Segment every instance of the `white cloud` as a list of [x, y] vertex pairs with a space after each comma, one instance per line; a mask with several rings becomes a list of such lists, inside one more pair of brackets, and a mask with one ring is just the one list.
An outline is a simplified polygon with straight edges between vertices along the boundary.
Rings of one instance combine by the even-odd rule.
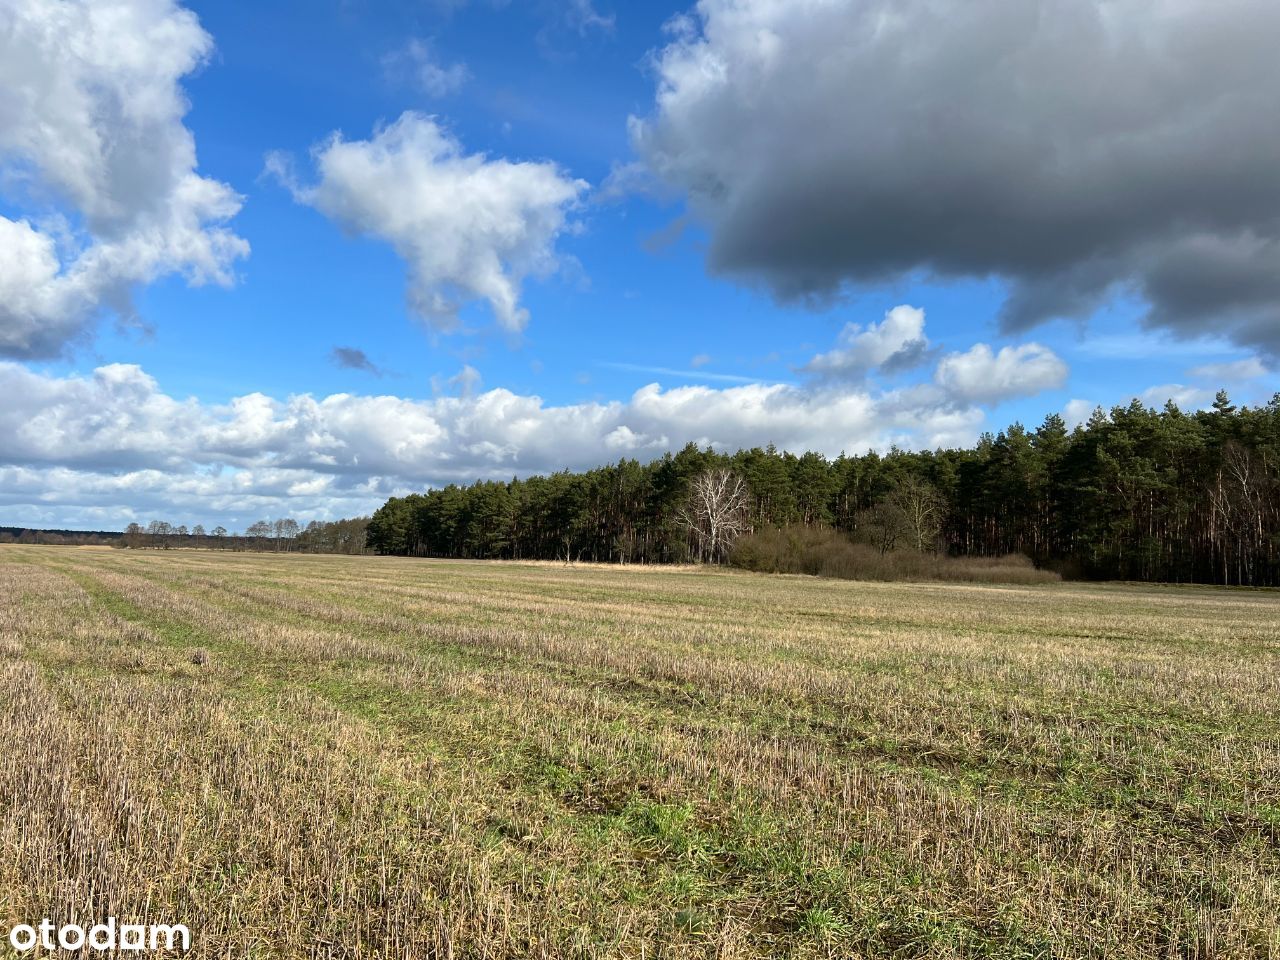
[[421, 39], [411, 38], [403, 48], [383, 58], [383, 66], [389, 78], [400, 81], [407, 80], [430, 96], [440, 98], [455, 92], [470, 78], [470, 73], [465, 64], [459, 62], [446, 65], [438, 61], [430, 45]]
[[487, 300], [500, 326], [511, 333], [524, 329], [530, 315], [519, 303], [522, 279], [530, 275], [546, 275], [558, 265], [554, 242], [568, 229], [567, 214], [588, 184], [568, 177], [552, 162], [515, 162], [464, 153], [462, 145], [431, 118], [407, 111], [393, 124], [377, 129], [369, 140], [347, 141], [338, 132], [312, 151], [319, 180], [311, 187], [293, 182], [284, 159], [277, 154], [268, 158], [268, 169], [280, 175], [299, 201], [310, 204], [352, 233], [380, 238], [390, 243], [409, 268], [409, 306], [437, 330], [455, 329], [459, 308], [469, 300]]
[[1207, 407], [1212, 400], [1213, 394], [1210, 390], [1179, 384], [1164, 384], [1150, 387], [1143, 391], [1139, 398], [1145, 406], [1159, 409], [1171, 401], [1184, 411], [1191, 411]]
[[180, 474], [153, 468], [114, 473], [102, 473], [59, 467], [0, 467], [0, 508], [6, 525], [109, 529], [122, 530], [129, 522], [163, 518], [175, 523], [221, 523], [237, 531], [260, 518], [290, 515], [305, 521], [364, 514], [386, 496], [407, 492], [377, 480], [355, 483], [306, 471], [274, 470], [221, 470]]
[[[1112, 402], [1126, 407], [1135, 398], [1145, 407], [1160, 410], [1171, 400], [1185, 413], [1208, 408], [1213, 398], [1213, 391], [1181, 384], [1163, 384], [1147, 388], [1136, 397], [1121, 395], [1114, 397]], [[1062, 415], [1067, 427], [1071, 429], [1086, 423], [1100, 406], [1108, 414], [1108, 406], [1084, 399], [1072, 399], [1063, 408]]]
[[586, 34], [589, 30], [597, 29], [607, 33], [613, 33], [615, 26], [615, 16], [611, 14], [606, 15], [602, 14], [594, 8], [593, 0], [568, 0], [565, 15], [567, 22], [581, 34]]
[[1227, 339], [1211, 335], [1177, 339], [1158, 331], [1128, 333], [1091, 333], [1074, 346], [1074, 353], [1111, 360], [1123, 359], [1142, 360], [1159, 359], [1182, 360], [1218, 356], [1229, 356], [1239, 350]]
[[[169, 396], [140, 366], [110, 363], [87, 375], [53, 376], [0, 360], [0, 395], [12, 400], [0, 408], [0, 468], [11, 484], [0, 489], [0, 504], [9, 518], [45, 516], [41, 511], [63, 505], [66, 517], [122, 516], [150, 504], [197, 512], [204, 521], [266, 511], [312, 518], [373, 510], [388, 495], [442, 484], [589, 468], [622, 456], [647, 460], [690, 443], [728, 451], [770, 444], [791, 452], [860, 453], [869, 449], [954, 447], [972, 444], [986, 417], [981, 406], [1061, 384], [1067, 368], [1052, 352], [1035, 343], [993, 351], [979, 343], [967, 352], [950, 354], [938, 364], [933, 380], [885, 392], [857, 379], [817, 377], [803, 384], [739, 382], [728, 375], [660, 368], [661, 377], [701, 378], [702, 383], [668, 388], [650, 382], [625, 399], [548, 405], [539, 397], [483, 387], [480, 372], [468, 364], [448, 380], [435, 381], [433, 399], [353, 394], [272, 396], [252, 392], [219, 405]], [[922, 312], [901, 306], [882, 323], [846, 338], [846, 349], [881, 363], [924, 337]], [[50, 479], [43, 489], [31, 472], [45, 471]]]
[[925, 314], [923, 310], [907, 305], [900, 305], [888, 311], [881, 322], [864, 328], [854, 323], [846, 324], [839, 336], [839, 344], [835, 350], [814, 356], [803, 368], [806, 372], [829, 378], [859, 378], [876, 369], [892, 372], [910, 367], [924, 360], [929, 343], [924, 334]]
[[879, 395], [857, 386], [801, 387], [779, 384], [675, 387], [644, 386], [625, 400], [557, 405], [502, 389], [478, 390], [477, 375], [467, 367], [456, 381], [463, 395], [423, 399], [345, 394], [275, 398], [255, 392], [218, 405], [168, 396], [155, 380], [135, 365], [107, 365], [86, 376], [58, 377], [37, 373], [19, 364], [0, 362], [0, 394], [13, 400], [0, 408], [0, 504], [8, 519], [31, 523], [42, 516], [55, 525], [110, 516], [122, 522], [157, 512], [172, 519], [252, 521], [259, 515], [330, 516], [374, 510], [388, 495], [450, 482], [588, 468], [617, 457], [653, 458], [691, 442], [731, 450], [774, 442], [781, 449], [828, 453], [972, 443], [984, 414], [976, 406], [959, 404], [934, 385]]
[[1098, 405], [1091, 401], [1076, 398], [1068, 401], [1063, 410], [1062, 415], [1067, 427], [1073, 430], [1077, 427], [1087, 422]]
[[177, 271], [193, 284], [232, 282], [234, 261], [248, 254], [248, 244], [222, 225], [239, 211], [241, 199], [228, 185], [197, 175], [194, 137], [182, 122], [188, 106], [179, 81], [208, 59], [213, 42], [193, 14], [170, 0], [122, 0], [118, 2], [11, 0], [0, 7], [0, 173], [16, 206], [38, 212], [25, 220], [0, 217], [0, 356], [55, 357], [73, 339], [85, 335], [101, 309], [111, 309], [125, 321], [133, 321], [132, 288]]
[[1189, 371], [1190, 375], [1197, 378], [1215, 381], [1219, 385], [1259, 378], [1268, 375], [1268, 370], [1258, 357], [1251, 357], [1240, 360], [1206, 364], [1196, 367]]
[[966, 352], [950, 354], [941, 360], [935, 373], [935, 381], [956, 400], [973, 404], [998, 402], [1015, 397], [1032, 395], [1045, 390], [1058, 388], [1066, 384], [1068, 366], [1048, 348], [1036, 343], [1002, 347], [997, 354], [986, 344], [979, 343]]
[[692, 369], [683, 369], [622, 362], [600, 362], [599, 366], [622, 371], [706, 382], [735, 383], [762, 383], [762, 378], [741, 375], [710, 372], [700, 369], [701, 365], [695, 363]]
[[477, 392], [482, 382], [482, 377], [478, 370], [469, 364], [464, 364], [460, 371], [446, 382], [462, 397], [470, 397]]

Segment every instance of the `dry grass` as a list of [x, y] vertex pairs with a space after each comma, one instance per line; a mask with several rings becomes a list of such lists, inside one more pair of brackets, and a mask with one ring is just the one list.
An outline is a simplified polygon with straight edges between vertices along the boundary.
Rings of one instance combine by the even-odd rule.
[[855, 583], [740, 573], [203, 553], [146, 554], [0, 546], [0, 923], [103, 918], [189, 924], [198, 957], [793, 957], [1280, 958], [1280, 595], [1204, 589]]

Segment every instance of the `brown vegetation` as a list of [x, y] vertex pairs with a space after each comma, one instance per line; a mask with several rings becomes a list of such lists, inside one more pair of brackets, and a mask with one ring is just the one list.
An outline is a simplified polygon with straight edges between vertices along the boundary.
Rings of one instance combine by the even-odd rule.
[[947, 581], [989, 583], [1029, 584], [1058, 582], [1061, 578], [1054, 572], [1037, 569], [1028, 557], [1016, 554], [1003, 557], [950, 557], [908, 549], [881, 550], [869, 545], [853, 542], [848, 536], [829, 528], [792, 526], [784, 528], [766, 528], [738, 539], [731, 557], [732, 565], [757, 572], [802, 574], [843, 579], [877, 581]]
[[77, 551], [0, 547], [0, 923], [99, 918], [190, 924], [197, 957], [801, 957], [1264, 957], [1280, 955], [1280, 602], [1274, 594], [1204, 589], [839, 582], [716, 571], [194, 552]]

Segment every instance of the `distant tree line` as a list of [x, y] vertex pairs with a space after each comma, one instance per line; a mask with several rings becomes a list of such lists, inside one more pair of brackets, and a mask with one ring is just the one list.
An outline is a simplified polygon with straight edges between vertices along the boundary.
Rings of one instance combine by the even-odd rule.
[[813, 452], [797, 456], [768, 447], [725, 454], [690, 446], [645, 465], [629, 459], [588, 471], [455, 486], [391, 499], [368, 521], [367, 546], [378, 553], [461, 558], [547, 559], [653, 563], [732, 559], [737, 538], [772, 529], [830, 530], [884, 553], [904, 550], [983, 558], [1020, 554], [1067, 577], [1280, 586], [1280, 393], [1262, 408], [1237, 407], [1220, 391], [1211, 410], [1187, 414], [1171, 403], [1158, 412], [1136, 401], [1095, 415], [1072, 431], [1054, 414], [1033, 431], [1016, 424], [994, 436], [986, 433], [973, 448], [824, 458]]
[[55, 545], [112, 545], [121, 538], [122, 534], [118, 531], [79, 531], [60, 529], [46, 529], [9, 526], [0, 526], [0, 544], [11, 543]]
[[173, 525], [165, 521], [153, 520], [145, 527], [138, 523], [131, 523], [122, 534], [117, 534], [113, 544], [124, 548], [152, 548], [156, 549], [189, 548], [272, 551], [277, 552], [362, 554], [369, 552], [366, 546], [366, 530], [369, 518], [344, 519], [335, 521], [311, 521], [304, 527], [290, 517], [275, 520], [260, 520], [251, 525], [242, 533], [232, 532], [219, 525], [207, 531], [203, 525], [197, 524], [190, 528], [184, 525]]

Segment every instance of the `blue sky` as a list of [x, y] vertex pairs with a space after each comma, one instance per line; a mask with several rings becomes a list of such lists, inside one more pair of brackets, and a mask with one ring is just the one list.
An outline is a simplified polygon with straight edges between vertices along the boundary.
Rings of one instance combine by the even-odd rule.
[[[1276, 159], [1276, 118], [1250, 113], [1277, 78], [1265, 49], [1276, 17], [1264, 6], [1205, 24], [1189, 13], [1151, 31], [1150, 45], [1170, 49], [1211, 27], [1237, 52], [1239, 75], [1209, 81], [1215, 50], [1193, 50], [1183, 68], [1207, 101], [1231, 105], [1210, 131], [1194, 95], [1127, 114], [1124, 140], [1101, 100], [1076, 102], [1076, 65], [1093, 55], [1113, 86], [1142, 96], [1157, 65], [1114, 54], [1147, 4], [1126, 0], [1102, 42], [1085, 16], [1045, 1], [1042, 23], [1025, 23], [1017, 4], [984, 0], [942, 30], [921, 3], [799, 1], [783, 16], [762, 0], [621, 4], [600, 0], [230, 3], [113, 0], [91, 8], [74, 0], [13, 0], [0, 82], [0, 286], [0, 386], [15, 400], [0, 418], [0, 524], [117, 528], [133, 519], [243, 526], [262, 516], [331, 517], [369, 511], [394, 491], [660, 454], [687, 441], [839, 450], [969, 443], [982, 431], [1141, 398], [1201, 407], [1223, 386], [1242, 402], [1264, 403], [1275, 390], [1276, 300], [1266, 282], [1276, 248], [1276, 189], [1253, 173]], [[1000, 69], [1030, 71], [1029, 93], [1006, 102], [1016, 76], [953, 84], [945, 71], [991, 62], [991, 43], [1007, 45]], [[1199, 142], [1236, 133], [1231, 148], [1196, 155]], [[1234, 31], [1260, 36], [1255, 59]], [[891, 8], [903, 31], [877, 27]]]

